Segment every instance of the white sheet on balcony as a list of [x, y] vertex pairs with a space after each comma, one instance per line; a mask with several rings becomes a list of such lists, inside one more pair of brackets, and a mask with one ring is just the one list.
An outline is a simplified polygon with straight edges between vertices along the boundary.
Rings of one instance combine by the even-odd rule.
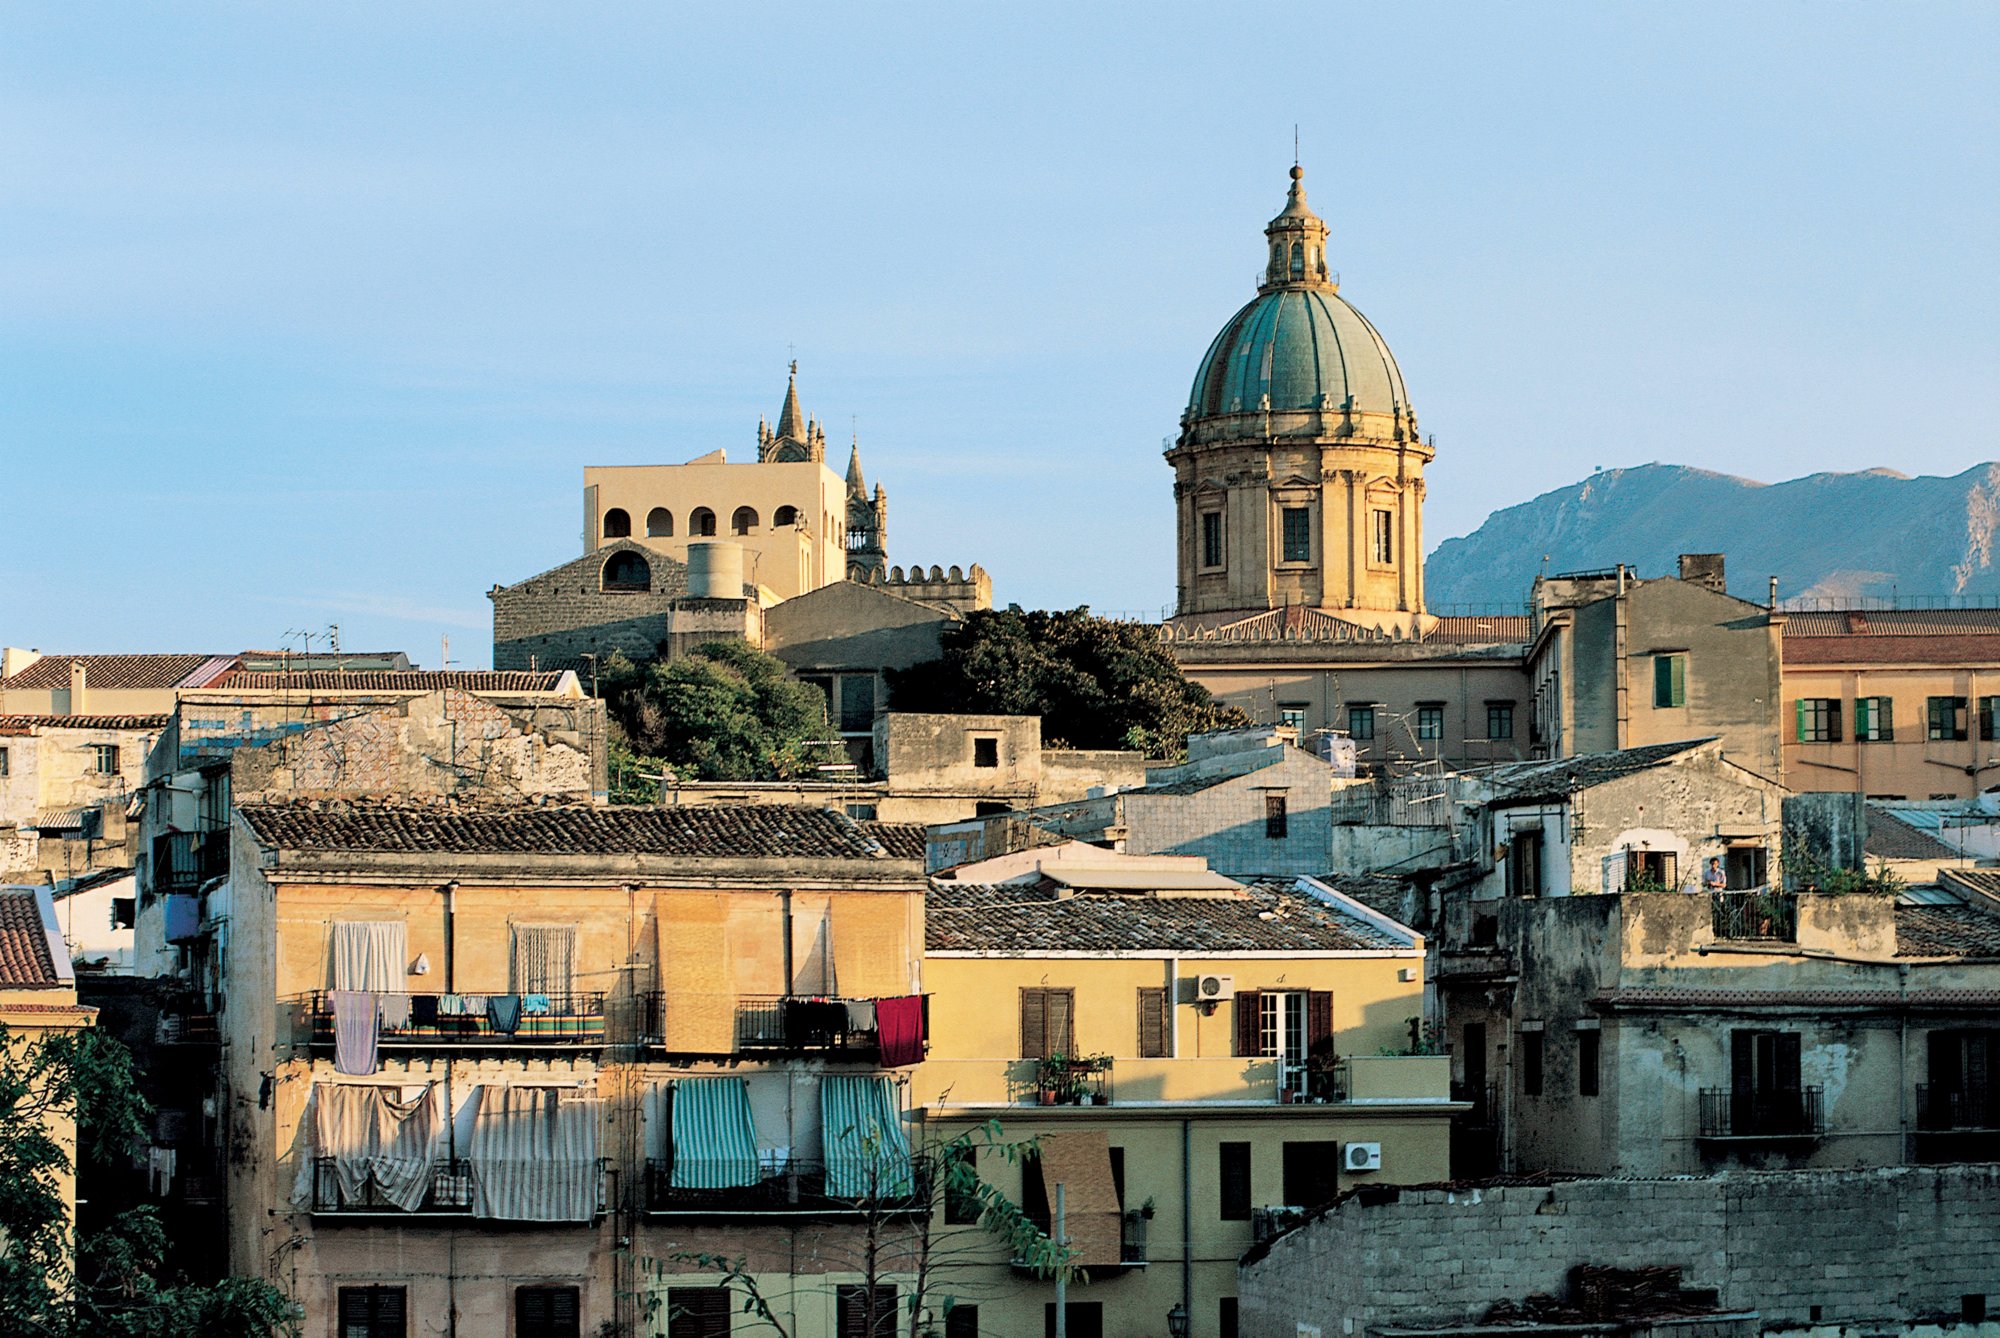
[[333, 989], [399, 994], [406, 990], [407, 930], [403, 921], [337, 921], [333, 924], [332, 947]]
[[432, 1088], [428, 1085], [412, 1096], [396, 1085], [324, 1083], [315, 1085], [313, 1092], [316, 1155], [331, 1157], [343, 1202], [360, 1202], [371, 1177], [385, 1200], [408, 1212], [421, 1207], [438, 1153], [439, 1120]]
[[577, 1092], [552, 1086], [482, 1086], [467, 1153], [473, 1180], [473, 1216], [503, 1220], [589, 1222], [595, 1214], [598, 1198], [598, 1102]]

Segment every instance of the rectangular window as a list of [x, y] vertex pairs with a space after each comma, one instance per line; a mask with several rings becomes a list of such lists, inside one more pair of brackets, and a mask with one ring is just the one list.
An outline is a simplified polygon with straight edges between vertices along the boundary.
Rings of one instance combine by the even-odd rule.
[[1201, 546], [1201, 565], [1205, 568], [1221, 568], [1224, 564], [1223, 533], [1223, 518], [1220, 512], [1203, 512], [1200, 518]]
[[1517, 897], [1539, 897], [1543, 891], [1543, 861], [1544, 837], [1540, 828], [1514, 831], [1509, 845], [1507, 878], [1509, 895]]
[[1125, 1166], [1124, 1149], [1121, 1145], [1108, 1148], [1114, 1195], [1122, 1211], [1125, 1200]]
[[1725, 886], [1727, 890], [1754, 890], [1764, 887], [1768, 881], [1766, 848], [1759, 846], [1731, 846], [1725, 853]]
[[1351, 738], [1358, 741], [1372, 741], [1375, 736], [1375, 707], [1371, 705], [1356, 705], [1348, 707], [1348, 731]]
[[93, 745], [94, 755], [94, 770], [99, 774], [118, 774], [120, 767], [120, 749], [118, 745], [99, 744]]
[[1417, 708], [1416, 719], [1416, 735], [1419, 740], [1433, 741], [1442, 739], [1444, 730], [1444, 707], [1442, 703], [1420, 703]]
[[[1103, 1302], [1066, 1302], [1064, 1314], [1064, 1330], [1068, 1338], [1103, 1338]], [[1045, 1338], [1056, 1338], [1056, 1308], [1054, 1302], [1045, 1303]]]
[[1371, 534], [1371, 560], [1376, 565], [1384, 566], [1393, 565], [1395, 557], [1395, 520], [1392, 511], [1377, 509], [1372, 511]]
[[1219, 1161], [1220, 1221], [1248, 1221], [1251, 1216], [1251, 1144], [1247, 1142], [1223, 1142], [1218, 1145]]
[[1799, 742], [1837, 742], [1841, 741], [1842, 703], [1836, 698], [1802, 698], [1795, 702], [1796, 737]]
[[1224, 1297], [1218, 1299], [1218, 1338], [1239, 1338], [1237, 1297]]
[[337, 1295], [339, 1338], [407, 1338], [406, 1289], [400, 1286], [339, 1287]]
[[1653, 655], [1654, 685], [1654, 707], [1659, 708], [1676, 708], [1686, 706], [1686, 680], [1688, 656], [1684, 653]]
[[1578, 1095], [1586, 1097], [1594, 1097], [1600, 1095], [1601, 1033], [1597, 1030], [1580, 1030], [1575, 1033], [1577, 1046]]
[[1523, 1094], [1527, 1096], [1540, 1096], [1543, 1092], [1544, 1066], [1544, 1033], [1539, 1030], [1525, 1030], [1518, 1033], [1520, 1053], [1522, 1085]]
[[1982, 696], [1979, 700], [1979, 738], [1983, 741], [1994, 741], [2000, 738], [2000, 696]]
[[1676, 853], [1668, 851], [1637, 850], [1628, 847], [1625, 852], [1626, 858], [1625, 890], [1629, 892], [1654, 892], [1673, 891], [1678, 885]]
[[897, 1288], [893, 1285], [846, 1284], [836, 1288], [837, 1322], [837, 1338], [896, 1338], [898, 1326]]
[[876, 712], [876, 680], [871, 674], [846, 674], [839, 677], [840, 705], [839, 729], [846, 734], [872, 731]]
[[1936, 696], [1928, 698], [1927, 721], [1927, 738], [1932, 741], [1962, 741], [1967, 739], [1967, 699], [1963, 697]]
[[1288, 834], [1287, 796], [1283, 793], [1266, 793], [1265, 798], [1265, 817], [1264, 826], [1266, 839], [1285, 839]]
[[979, 1306], [960, 1303], [954, 1305], [946, 1313], [945, 1338], [979, 1338]]
[[1334, 1141], [1288, 1142], [1282, 1145], [1283, 1202], [1288, 1206], [1312, 1208], [1330, 1201], [1338, 1192], [1337, 1177], [1340, 1144]]
[[1074, 1052], [1073, 1024], [1074, 1012], [1074, 989], [1031, 987], [1020, 989], [1020, 1022], [1021, 1054], [1022, 1058], [1045, 1058], [1053, 1054], [1070, 1054]]
[[1798, 1033], [1741, 1029], [1732, 1032], [1731, 1077], [1728, 1131], [1737, 1136], [1805, 1132], [1810, 1128], [1810, 1108], [1801, 1086], [1801, 1037]]
[[950, 1225], [969, 1225], [977, 1223], [982, 1213], [976, 1190], [977, 1172], [976, 1148], [968, 1146], [954, 1149], [950, 1152], [950, 1164], [947, 1168], [944, 1196], [945, 1222]]
[[1490, 740], [1511, 740], [1514, 735], [1514, 722], [1515, 704], [1511, 702], [1487, 702], [1486, 707], [1487, 728], [1486, 737]]
[[1281, 511], [1282, 534], [1282, 562], [1310, 562], [1312, 557], [1310, 511], [1302, 507], [1285, 507]]
[[1868, 742], [1893, 740], [1893, 699], [1885, 696], [1857, 698], [1855, 705], [1855, 740]]
[[1171, 1032], [1171, 1015], [1167, 989], [1163, 987], [1140, 987], [1137, 992], [1138, 1014], [1138, 1053], [1141, 1058], [1161, 1058], [1170, 1056], [1172, 1047]]
[[0, 747], [0, 777], [7, 777], [10, 773], [10, 764], [8, 750], [4, 747]]
[[580, 1291], [576, 1286], [524, 1286], [516, 1288], [516, 1338], [581, 1338]]
[[973, 763], [976, 768], [997, 768], [999, 764], [999, 741], [997, 737], [974, 737], [973, 742]]
[[724, 1286], [703, 1287], [671, 1287], [667, 1293], [667, 1338], [729, 1338], [733, 1305], [730, 1290]]
[[1301, 737], [1305, 735], [1308, 706], [1303, 703], [1284, 703], [1279, 706], [1277, 714], [1277, 723], [1282, 727], [1290, 728]]

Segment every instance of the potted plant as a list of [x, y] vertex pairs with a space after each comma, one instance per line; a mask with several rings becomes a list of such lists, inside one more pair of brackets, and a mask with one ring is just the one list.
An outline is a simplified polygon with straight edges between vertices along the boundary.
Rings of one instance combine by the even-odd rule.
[[1055, 1052], [1038, 1061], [1036, 1072], [1038, 1103], [1042, 1105], [1052, 1105], [1066, 1100], [1074, 1085], [1069, 1057], [1061, 1052]]

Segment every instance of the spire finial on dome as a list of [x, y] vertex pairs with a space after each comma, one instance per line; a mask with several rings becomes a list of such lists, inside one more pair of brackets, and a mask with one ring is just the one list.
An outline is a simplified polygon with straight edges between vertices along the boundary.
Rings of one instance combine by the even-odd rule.
[[807, 439], [807, 430], [796, 392], [796, 378], [797, 362], [794, 358], [790, 363], [787, 391], [776, 428], [776, 437], [782, 439], [788, 438], [794, 441], [803, 442]]
[[1259, 291], [1291, 286], [1308, 287], [1335, 286], [1325, 258], [1326, 225], [1308, 206], [1304, 188], [1302, 166], [1296, 161], [1289, 171], [1290, 184], [1285, 208], [1266, 227], [1269, 256]]

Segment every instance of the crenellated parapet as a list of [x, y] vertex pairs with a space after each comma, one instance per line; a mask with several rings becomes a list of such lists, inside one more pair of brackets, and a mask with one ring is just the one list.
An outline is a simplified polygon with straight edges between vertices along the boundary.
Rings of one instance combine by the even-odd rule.
[[874, 573], [859, 582], [917, 601], [946, 604], [962, 613], [992, 608], [992, 585], [990, 577], [982, 567], [975, 563], [968, 569], [935, 566], [889, 567], [885, 573]]

